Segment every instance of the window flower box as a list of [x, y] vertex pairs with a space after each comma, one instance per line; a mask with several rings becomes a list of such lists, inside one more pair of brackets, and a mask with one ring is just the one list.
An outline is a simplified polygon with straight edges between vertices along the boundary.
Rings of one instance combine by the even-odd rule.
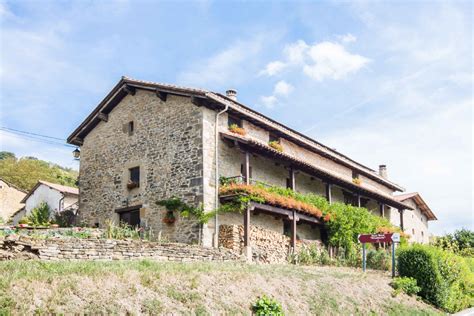
[[230, 132], [241, 135], [241, 136], [245, 136], [246, 134], [246, 132], [244, 128], [240, 127], [236, 124], [231, 124], [228, 129], [229, 129]]
[[281, 144], [277, 141], [270, 141], [268, 144], [270, 147], [280, 152], [283, 152], [283, 148]]
[[130, 190], [138, 187], [138, 183], [131, 181], [130, 180], [127, 184], [127, 188], [130, 189]]

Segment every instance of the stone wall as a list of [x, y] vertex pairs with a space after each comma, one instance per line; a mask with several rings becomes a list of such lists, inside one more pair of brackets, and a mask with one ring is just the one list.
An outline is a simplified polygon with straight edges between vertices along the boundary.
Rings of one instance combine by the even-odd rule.
[[[283, 263], [287, 262], [290, 251], [290, 238], [280, 233], [258, 226], [251, 226], [250, 231], [250, 245], [252, 249], [252, 261], [260, 263]], [[242, 253], [244, 246], [244, 234], [242, 225], [219, 225], [219, 245], [238, 253]], [[297, 253], [303, 244], [317, 244], [320, 248], [322, 244], [320, 240], [308, 240], [303, 239], [297, 240], [296, 251]]]
[[[180, 218], [172, 225], [164, 224], [162, 220], [166, 212], [164, 208], [156, 205], [156, 201], [176, 196], [188, 203], [197, 206], [203, 199], [203, 132], [202, 113], [203, 109], [192, 104], [190, 98], [172, 95], [168, 95], [166, 102], [161, 101], [153, 92], [137, 90], [135, 95], [128, 95], [109, 113], [107, 122], [102, 121], [85, 137], [81, 152], [79, 185], [80, 189], [79, 212], [80, 220], [91, 226], [97, 224], [102, 228], [106, 220], [119, 221], [117, 209], [141, 205], [140, 214], [142, 226], [151, 227], [154, 233], [175, 242], [198, 242], [200, 225], [192, 219]], [[140, 166], [140, 184], [138, 188], [128, 189], [129, 168]], [[133, 133], [128, 133], [127, 126], [132, 120], [134, 124]]]
[[226, 261], [237, 260], [244, 261], [243, 257], [227, 249], [208, 248], [184, 244], [170, 243], [165, 244], [152, 242], [129, 240], [87, 239], [79, 239], [75, 238], [63, 239], [35, 239], [30, 237], [23, 236], [15, 238], [8, 237], [0, 240], [0, 260], [21, 259], [64, 260], [72, 261], [79, 260], [126, 260], [149, 259], [161, 261]]

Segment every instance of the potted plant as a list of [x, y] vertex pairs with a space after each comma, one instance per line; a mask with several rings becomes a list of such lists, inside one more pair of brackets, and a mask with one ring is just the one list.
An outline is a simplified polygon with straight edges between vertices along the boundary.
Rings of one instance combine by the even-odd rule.
[[245, 136], [246, 134], [246, 130], [241, 127], [240, 127], [236, 124], [231, 124], [229, 127], [229, 131], [233, 133], [238, 134], [242, 136]]
[[279, 141], [277, 141], [273, 140], [275, 141], [270, 141], [268, 144], [270, 147], [280, 152], [283, 152], [283, 148]]
[[127, 188], [130, 189], [136, 188], [138, 187], [138, 183], [134, 182], [130, 180], [129, 180], [127, 184]]
[[173, 224], [176, 220], [175, 215], [174, 217], [174, 212], [172, 211], [167, 211], [165, 215], [165, 216], [162, 221], [167, 224]]

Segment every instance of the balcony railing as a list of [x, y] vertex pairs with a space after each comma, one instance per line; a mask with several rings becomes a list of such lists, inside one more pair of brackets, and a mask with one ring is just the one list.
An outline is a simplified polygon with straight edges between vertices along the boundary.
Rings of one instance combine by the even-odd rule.
[[[241, 175], [237, 175], [239, 176], [225, 177], [220, 177], [220, 185], [237, 184], [244, 184], [245, 182], [245, 177]], [[258, 185], [266, 187], [273, 187], [273, 186], [264, 182], [260, 181], [250, 178], [249, 183], [253, 185]]]

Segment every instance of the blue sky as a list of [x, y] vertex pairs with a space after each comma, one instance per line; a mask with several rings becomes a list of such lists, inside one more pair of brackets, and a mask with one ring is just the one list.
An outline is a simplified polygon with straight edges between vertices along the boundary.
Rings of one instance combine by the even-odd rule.
[[[222, 92], [229, 88], [237, 88], [240, 101], [375, 169], [380, 164], [387, 163], [389, 178], [411, 191], [419, 191], [440, 219], [432, 225], [432, 231], [439, 234], [463, 227], [473, 228], [472, 84], [473, 10], [470, 1], [354, 2], [232, 2], [202, 1], [196, 2], [110, 1], [0, 1], [0, 89], [0, 126], [64, 138], [78, 125], [123, 75], [138, 79], [187, 85]], [[79, 167], [71, 157], [70, 148], [45, 144], [18, 138], [0, 130], [1, 150], [14, 151], [18, 156], [32, 155], [71, 167]]]

